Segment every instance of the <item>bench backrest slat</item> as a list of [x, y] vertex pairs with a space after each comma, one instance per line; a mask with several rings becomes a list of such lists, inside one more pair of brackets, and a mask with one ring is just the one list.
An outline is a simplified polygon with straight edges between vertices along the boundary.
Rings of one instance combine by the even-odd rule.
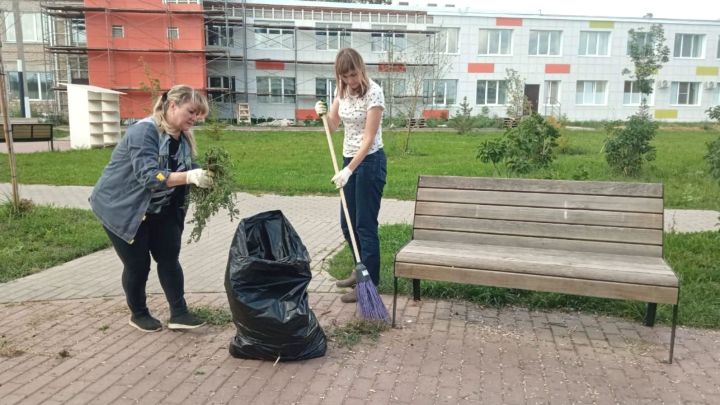
[[663, 184], [641, 183], [598, 182], [429, 176], [421, 176], [418, 185], [414, 223], [414, 238], [419, 239], [530, 247], [539, 247], [591, 252], [662, 256], [663, 220]]

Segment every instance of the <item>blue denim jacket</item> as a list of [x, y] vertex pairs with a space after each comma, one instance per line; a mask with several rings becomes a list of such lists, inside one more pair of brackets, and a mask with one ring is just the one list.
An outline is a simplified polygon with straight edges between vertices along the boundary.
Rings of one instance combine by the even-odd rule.
[[[128, 243], [132, 243], [148, 208], [153, 191], [167, 189], [167, 180], [170, 174], [168, 167], [168, 134], [160, 134], [152, 118], [148, 117], [128, 127], [125, 134], [115, 148], [108, 164], [94, 187], [89, 200], [92, 210], [107, 229]], [[181, 135], [182, 149], [185, 153], [182, 158], [188, 168], [193, 167], [190, 152], [190, 146], [185, 137]]]

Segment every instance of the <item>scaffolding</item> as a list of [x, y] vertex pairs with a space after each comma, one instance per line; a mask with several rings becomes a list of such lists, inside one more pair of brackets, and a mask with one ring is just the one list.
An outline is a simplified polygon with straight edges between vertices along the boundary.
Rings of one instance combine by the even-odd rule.
[[[51, 1], [43, 4], [43, 13], [54, 22], [54, 29], [46, 41], [46, 49], [52, 60], [55, 82], [88, 83], [88, 55], [103, 55], [108, 58], [108, 74], [113, 77], [122, 73], [113, 71], [112, 54], [119, 52], [167, 53], [172, 64], [172, 54], [185, 53], [203, 53], [208, 74], [204, 87], [222, 118], [236, 118], [236, 103], [251, 104], [260, 97], [270, 95], [253, 89], [255, 76], [249, 74], [249, 65], [277, 63], [288, 67], [283, 71], [263, 71], [263, 77], [275, 78], [288, 75], [288, 71], [293, 71], [294, 80], [293, 109], [298, 110], [309, 107], [320, 94], [307, 91], [317, 86], [318, 75], [308, 74], [307, 69], [314, 69], [318, 74], [327, 76], [331, 82], [335, 77], [326, 73], [333, 69], [334, 58], [314, 51], [319, 31], [331, 38], [353, 37], [353, 47], [368, 46], [380, 36], [382, 41], [403, 38], [408, 47], [428, 47], [427, 43], [433, 41], [439, 30], [427, 28], [433, 23], [433, 17], [422, 11], [391, 11], [376, 9], [337, 9], [295, 4], [276, 6], [219, 0], [205, 0], [202, 10], [157, 9], [98, 7], [87, 7], [80, 1]], [[175, 14], [201, 14], [204, 18], [205, 36], [202, 49], [175, 49], [170, 40], [168, 48], [152, 48], [88, 47], [82, 35], [86, 13], [103, 13], [108, 17], [113, 13], [164, 13], [170, 18]], [[434, 62], [400, 60], [401, 50], [394, 54], [392, 44], [383, 61], [366, 61], [367, 65], [375, 68], [382, 79], [394, 80], [394, 65], [419, 68], [435, 69]], [[276, 31], [292, 33], [292, 46], [268, 56], [268, 49], [258, 44], [257, 37], [264, 31]], [[374, 23], [372, 28], [353, 27], [354, 23]], [[60, 100], [58, 104], [59, 111], [68, 111]], [[125, 91], [138, 89], [111, 87], [116, 90]], [[326, 50], [340, 49], [339, 45]]]

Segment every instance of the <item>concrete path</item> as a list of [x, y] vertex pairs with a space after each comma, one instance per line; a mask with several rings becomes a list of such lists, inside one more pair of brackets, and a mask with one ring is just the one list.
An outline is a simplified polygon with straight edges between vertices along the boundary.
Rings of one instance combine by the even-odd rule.
[[[127, 326], [127, 311], [120, 285], [121, 264], [111, 248], [0, 286], [0, 404], [158, 404], [270, 404], [321, 404], [552, 403], [720, 403], [720, 332], [679, 327], [674, 364], [666, 364], [670, 328], [663, 324], [650, 329], [637, 322], [589, 314], [532, 311], [522, 308], [486, 308], [464, 302], [425, 300], [416, 303], [403, 297], [398, 301], [399, 327], [383, 333], [378, 342], [366, 342], [347, 350], [331, 341], [326, 357], [307, 361], [277, 364], [231, 358], [226, 347], [235, 331], [233, 325], [205, 327], [185, 334], [167, 331], [147, 335]], [[312, 256], [313, 279], [309, 295], [312, 308], [327, 333], [353, 319], [355, 307], [341, 303], [332, 279], [323, 269], [323, 263], [341, 247], [337, 198], [314, 196], [293, 197], [239, 193], [241, 217], [280, 208], [299, 233]], [[181, 261], [185, 270], [188, 302], [193, 306], [228, 307], [222, 282], [230, 240], [237, 224], [220, 215], [213, 218], [200, 241], [183, 246]], [[86, 208], [90, 187], [21, 186], [21, 196], [42, 204]], [[665, 229], [683, 232], [717, 229], [717, 211], [667, 210]], [[413, 202], [384, 200], [380, 218], [383, 223], [411, 223]], [[155, 275], [151, 276], [149, 307], [163, 321], [169, 315]], [[0, 183], [0, 197], [10, 194], [9, 185]], [[383, 299], [389, 308], [391, 296]]]

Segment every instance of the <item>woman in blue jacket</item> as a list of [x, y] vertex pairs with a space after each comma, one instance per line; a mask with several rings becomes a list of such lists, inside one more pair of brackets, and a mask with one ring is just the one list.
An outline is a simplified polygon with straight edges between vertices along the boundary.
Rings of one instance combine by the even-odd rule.
[[184, 277], [179, 258], [185, 215], [185, 201], [189, 183], [206, 188], [212, 186], [211, 172], [196, 167], [193, 161], [196, 147], [191, 128], [198, 119], [207, 115], [209, 108], [206, 97], [189, 86], [178, 84], [162, 95], [155, 103], [152, 115], [128, 127], [125, 134], [113, 151], [110, 161], [95, 186], [90, 197], [90, 206], [101, 222], [123, 264], [122, 283], [131, 315], [129, 324], [144, 332], [154, 332], [162, 329], [162, 324], [151, 315], [147, 307], [145, 290], [151, 265], [151, 256], [157, 263], [158, 277], [170, 307], [169, 329], [193, 329], [204, 323], [189, 313], [184, 297]]

